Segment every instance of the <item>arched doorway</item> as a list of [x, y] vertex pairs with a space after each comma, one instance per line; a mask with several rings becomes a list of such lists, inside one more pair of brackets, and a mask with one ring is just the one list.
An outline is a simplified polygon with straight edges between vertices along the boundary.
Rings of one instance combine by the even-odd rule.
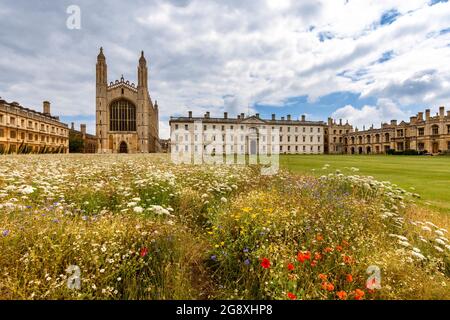
[[358, 154], [363, 154], [363, 149], [364, 148], [360, 147], [358, 149]]
[[371, 147], [367, 147], [366, 149], [366, 153], [369, 154], [371, 153]]
[[249, 155], [258, 155], [259, 151], [259, 132], [257, 128], [256, 127], [252, 127], [250, 128], [249, 129], [249, 133], [247, 139], [247, 144], [248, 148], [247, 151]]
[[128, 153], [128, 148], [126, 142], [122, 141], [120, 144], [119, 149], [119, 153]]

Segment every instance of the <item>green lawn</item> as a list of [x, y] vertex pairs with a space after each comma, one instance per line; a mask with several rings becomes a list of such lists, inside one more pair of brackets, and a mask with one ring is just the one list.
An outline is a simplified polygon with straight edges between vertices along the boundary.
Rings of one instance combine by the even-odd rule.
[[[293, 172], [306, 173], [317, 175], [321, 175], [332, 172], [339, 168], [344, 174], [355, 174], [372, 176], [379, 180], [383, 181], [388, 180], [409, 191], [421, 194], [421, 204], [429, 206], [442, 212], [450, 213], [450, 157], [438, 156], [433, 157], [427, 156], [390, 156], [382, 155], [378, 156], [374, 155], [282, 155], [280, 158], [280, 164], [282, 168], [287, 168]], [[358, 168], [359, 172], [351, 172], [350, 167]], [[325, 164], [329, 164], [329, 169], [323, 169]]]

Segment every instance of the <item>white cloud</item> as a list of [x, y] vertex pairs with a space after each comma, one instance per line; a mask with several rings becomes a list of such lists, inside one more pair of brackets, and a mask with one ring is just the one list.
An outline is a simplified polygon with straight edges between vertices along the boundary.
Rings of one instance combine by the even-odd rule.
[[[450, 2], [428, 6], [429, 0], [329, 1], [221, 1], [199, 0], [110, 2], [107, 7], [100, 3], [83, 0], [77, 1], [82, 11], [82, 30], [70, 31], [65, 28], [65, 4], [44, 1], [37, 11], [31, 4], [5, 0], [0, 7], [0, 12], [10, 12], [0, 20], [0, 91], [4, 99], [17, 101], [28, 106], [40, 106], [42, 100], [51, 100], [54, 110], [63, 115], [95, 115], [95, 60], [99, 47], [103, 45], [107, 60], [110, 81], [117, 79], [122, 73], [129, 81], [136, 82], [136, 69], [140, 51], [144, 48], [149, 66], [150, 95], [159, 102], [161, 119], [177, 114], [186, 114], [189, 109], [199, 115], [210, 109], [212, 114], [245, 112], [256, 103], [281, 106], [291, 97], [307, 95], [312, 102], [324, 95], [338, 91], [351, 91], [369, 97], [392, 100], [402, 112], [408, 104], [442, 105], [450, 99], [450, 33], [439, 33], [450, 26]], [[400, 14], [392, 24], [380, 26], [381, 15], [390, 10], [396, 10]], [[377, 62], [385, 52], [392, 52], [391, 59], [381, 63]], [[366, 112], [381, 112], [378, 106], [367, 106]], [[329, 39], [320, 40], [319, 34], [325, 34]], [[21, 19], [15, 18], [20, 11]]]
[[379, 99], [376, 106], [366, 105], [359, 109], [354, 107], [350, 104], [338, 109], [332, 114], [332, 118], [337, 119], [343, 119], [344, 122], [347, 121], [355, 127], [362, 129], [364, 125], [367, 128], [373, 125], [376, 127], [380, 127], [381, 123], [388, 122], [391, 120], [403, 120], [408, 117], [408, 113], [402, 110], [392, 101], [388, 99]]

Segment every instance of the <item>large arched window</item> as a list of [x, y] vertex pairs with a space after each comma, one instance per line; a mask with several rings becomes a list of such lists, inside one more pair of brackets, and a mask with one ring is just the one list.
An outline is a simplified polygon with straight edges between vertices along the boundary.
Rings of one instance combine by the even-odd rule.
[[110, 131], [136, 131], [136, 109], [135, 105], [127, 100], [121, 99], [123, 100], [118, 100], [112, 103], [110, 107]]

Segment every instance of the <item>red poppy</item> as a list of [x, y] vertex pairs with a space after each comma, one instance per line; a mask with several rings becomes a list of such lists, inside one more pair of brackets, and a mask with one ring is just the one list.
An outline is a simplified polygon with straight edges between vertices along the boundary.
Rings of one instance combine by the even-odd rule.
[[287, 293], [288, 298], [292, 300], [296, 300], [297, 298], [297, 296], [290, 292]]
[[145, 257], [148, 253], [148, 248], [146, 247], [142, 247], [144, 248], [141, 248], [140, 252], [140, 256], [143, 257]]
[[316, 252], [314, 256], [314, 259], [317, 260], [321, 260], [322, 259], [322, 255], [318, 252]]
[[317, 261], [315, 260], [314, 260], [310, 263], [311, 267], [315, 267], [317, 265]]
[[323, 290], [332, 291], [334, 290], [334, 285], [331, 283], [325, 281], [323, 282], [322, 282], [321, 286]]
[[319, 278], [324, 281], [327, 280], [327, 275], [325, 274], [319, 274]]
[[289, 263], [288, 266], [287, 265], [289, 271], [293, 271], [295, 268], [293, 264], [291, 263]]
[[344, 291], [340, 291], [336, 293], [336, 294], [340, 300], [345, 300], [347, 297], [347, 293]]
[[320, 234], [319, 233], [316, 237], [316, 238], [318, 241], [322, 241], [323, 240], [323, 236]]
[[351, 274], [347, 274], [346, 277], [346, 281], [349, 282], [353, 282], [353, 276]]
[[327, 247], [323, 250], [327, 253], [331, 252], [334, 250], [330, 247]]
[[356, 289], [354, 293], [355, 293], [355, 299], [357, 300], [361, 300], [364, 296], [365, 295], [364, 291], [360, 290], [361, 289]]
[[266, 269], [269, 268], [270, 268], [270, 260], [266, 258], [263, 258], [261, 264], [262, 267]]
[[311, 253], [308, 251], [304, 252], [306, 253], [300, 252], [299, 252], [297, 256], [297, 260], [302, 263], [306, 260], [310, 260], [311, 256]]
[[349, 264], [350, 264], [354, 261], [353, 260], [350, 256], [345, 255], [343, 258], [344, 259], [344, 263]]
[[345, 240], [342, 240], [342, 245], [346, 247], [348, 247], [349, 246], [349, 242]]
[[338, 245], [336, 246], [336, 250], [340, 252], [341, 250], [342, 252], [342, 246]]

